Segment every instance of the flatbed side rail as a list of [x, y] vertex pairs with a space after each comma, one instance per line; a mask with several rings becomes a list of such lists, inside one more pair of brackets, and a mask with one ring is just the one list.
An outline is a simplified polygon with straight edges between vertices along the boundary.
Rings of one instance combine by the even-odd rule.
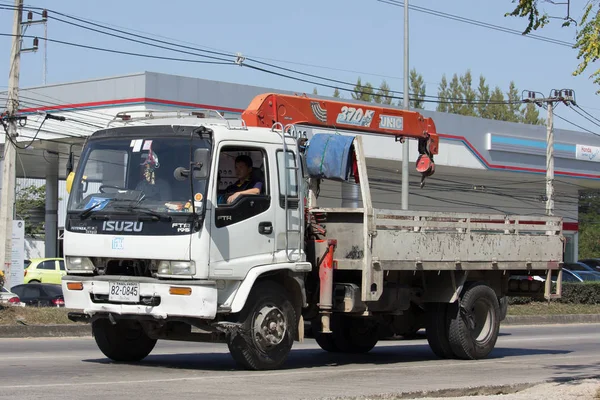
[[375, 222], [378, 230], [398, 230], [418, 232], [443, 232], [499, 234], [529, 234], [562, 235], [562, 217], [548, 217], [490, 214], [471, 214], [455, 213], [408, 211], [387, 210], [375, 209], [376, 218]]

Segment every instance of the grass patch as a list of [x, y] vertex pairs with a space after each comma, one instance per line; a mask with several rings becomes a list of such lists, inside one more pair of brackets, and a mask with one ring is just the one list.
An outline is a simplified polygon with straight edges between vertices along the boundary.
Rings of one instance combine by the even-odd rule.
[[9, 307], [0, 308], [0, 325], [16, 325], [20, 324], [31, 325], [62, 324], [73, 324], [73, 322], [68, 319], [67, 315], [70, 310], [71, 309], [50, 307], [23, 307], [7, 306]]
[[527, 304], [517, 304], [509, 305], [507, 315], [549, 315], [572, 314], [600, 314], [600, 304], [583, 304], [561, 303], [553, 301], [549, 303], [545, 302], [534, 302]]

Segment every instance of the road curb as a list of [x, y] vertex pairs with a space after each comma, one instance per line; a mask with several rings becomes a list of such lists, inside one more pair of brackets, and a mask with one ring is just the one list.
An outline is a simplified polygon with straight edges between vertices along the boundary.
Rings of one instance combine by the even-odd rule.
[[550, 324], [566, 324], [589, 323], [600, 323], [600, 314], [570, 314], [568, 315], [537, 315], [515, 316], [506, 316], [505, 320], [502, 321], [502, 325], [527, 325]]
[[67, 325], [18, 325], [0, 326], [0, 338], [21, 338], [44, 337], [83, 337], [92, 335], [90, 324], [69, 324]]

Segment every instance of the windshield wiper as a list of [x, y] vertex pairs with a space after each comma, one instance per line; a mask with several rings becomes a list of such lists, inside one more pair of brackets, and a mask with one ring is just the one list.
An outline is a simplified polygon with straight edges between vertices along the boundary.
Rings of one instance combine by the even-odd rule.
[[137, 212], [154, 217], [152, 219], [157, 221], [158, 220], [164, 219], [168, 221], [169, 221], [173, 220], [171, 216], [166, 216], [154, 211], [144, 207], [133, 205], [129, 206], [114, 206], [113, 208], [117, 209], [124, 210], [131, 212]]
[[79, 213], [79, 217], [83, 220], [88, 218], [92, 213], [94, 209], [105, 203], [97, 203]]

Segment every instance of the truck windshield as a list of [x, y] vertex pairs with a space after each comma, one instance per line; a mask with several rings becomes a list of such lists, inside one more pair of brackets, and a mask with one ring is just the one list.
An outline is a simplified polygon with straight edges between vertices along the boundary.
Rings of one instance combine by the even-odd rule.
[[[204, 171], [203, 178], [193, 177], [193, 190], [191, 185], [192, 173], [186, 173], [190, 168], [190, 144], [192, 153], [199, 148], [210, 148], [210, 141], [195, 137], [191, 143], [189, 136], [133, 138], [132, 137], [114, 137], [89, 140], [81, 158], [73, 183], [68, 205], [68, 211], [89, 214], [100, 212], [118, 212], [191, 213], [193, 204], [199, 213], [203, 208], [208, 171]], [[208, 169], [209, 165], [201, 167]]]

